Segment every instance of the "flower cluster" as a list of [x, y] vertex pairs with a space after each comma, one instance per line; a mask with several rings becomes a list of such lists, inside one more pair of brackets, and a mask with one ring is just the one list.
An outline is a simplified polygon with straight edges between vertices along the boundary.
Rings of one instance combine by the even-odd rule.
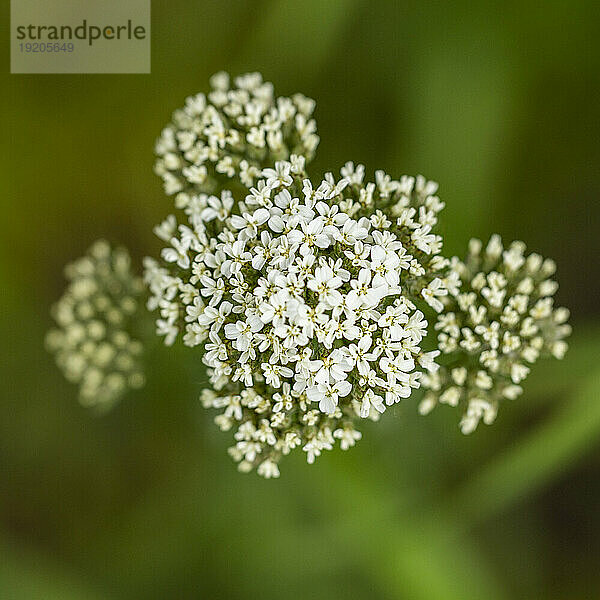
[[439, 331], [438, 347], [447, 357], [447, 362], [436, 372], [423, 376], [423, 387], [429, 389], [420, 406], [420, 413], [427, 414], [439, 403], [455, 406], [460, 404], [465, 410], [460, 425], [463, 434], [472, 433], [481, 419], [487, 425], [494, 421], [500, 400], [517, 398], [522, 392], [521, 384], [538, 358], [547, 354], [561, 359], [568, 348], [564, 338], [570, 334], [571, 328], [566, 322], [570, 313], [566, 308], [553, 308], [553, 295], [559, 286], [550, 278], [555, 270], [555, 263], [536, 254], [524, 255], [525, 245], [521, 242], [514, 242], [505, 250], [498, 235], [493, 235], [483, 252], [481, 240], [471, 240], [466, 261], [453, 260], [452, 269], [463, 282], [459, 291], [448, 296], [444, 312], [438, 318], [435, 329]]
[[84, 405], [107, 408], [114, 404], [128, 388], [140, 388], [145, 382], [140, 360], [142, 345], [128, 334], [128, 325], [138, 306], [138, 300], [143, 287], [143, 281], [132, 272], [130, 256], [124, 248], [112, 249], [107, 242], [100, 240], [91, 247], [86, 255], [66, 267], [65, 274], [70, 283], [64, 294], [53, 308], [53, 315], [59, 327], [47, 333], [46, 344], [56, 356], [56, 362], [68, 380], [79, 385], [80, 400]]
[[[211, 92], [189, 97], [157, 140], [155, 169], [181, 216], [169, 215], [154, 231], [166, 245], [159, 258], [144, 259], [144, 282], [149, 292], [147, 308], [158, 313], [156, 331], [168, 347], [180, 337], [184, 345], [198, 349], [212, 385], [200, 394], [204, 407], [217, 409], [216, 425], [233, 433], [234, 445], [228, 450], [243, 472], [254, 469], [266, 478], [279, 476], [279, 460], [296, 448], [303, 450], [309, 463], [337, 442], [344, 451], [362, 438], [357, 426], [361, 419], [374, 419], [420, 387], [426, 390], [419, 409], [425, 415], [439, 403], [463, 407], [462, 432], [471, 433], [481, 421], [492, 423], [501, 400], [516, 398], [532, 364], [542, 355], [564, 356], [569, 329], [567, 309], [553, 307], [554, 263], [535, 254], [524, 256], [525, 244], [516, 241], [504, 250], [499, 237], [493, 235], [484, 251], [480, 241], [472, 239], [466, 260], [444, 258], [436, 223], [444, 205], [437, 196], [437, 185], [420, 176], [395, 179], [377, 170], [373, 182], [365, 182], [365, 167], [347, 162], [336, 179], [330, 172], [314, 185], [304, 169], [319, 143], [313, 113], [315, 102], [298, 93], [290, 98], [274, 96], [273, 87], [256, 72], [236, 77], [231, 86], [228, 74], [218, 73], [211, 80]], [[87, 255], [67, 268], [70, 286], [53, 311], [59, 327], [48, 334], [47, 343], [68, 379], [79, 384], [81, 401], [89, 405], [110, 406], [128, 389], [144, 384], [140, 363], [141, 345], [127, 333], [144, 283], [131, 272], [128, 253], [98, 241]], [[437, 348], [426, 352], [427, 322], [423, 311], [436, 312]]]
[[164, 129], [155, 146], [157, 157], [155, 172], [163, 178], [166, 194], [212, 192], [219, 191], [225, 187], [231, 187], [232, 179], [238, 180], [247, 188], [251, 187], [264, 167], [273, 165], [277, 160], [288, 159], [293, 154], [298, 154], [310, 161], [319, 142], [315, 121], [311, 117], [315, 104], [313, 100], [299, 94], [289, 97], [274, 97], [273, 84], [263, 81], [260, 73], [249, 73], [236, 78], [232, 87], [228, 74], [221, 72], [211, 78], [211, 91], [206, 95], [202, 93], [187, 98], [185, 106], [173, 113], [171, 123]]
[[337, 182], [330, 173], [315, 187], [304, 173], [304, 159], [294, 156], [262, 171], [262, 178], [243, 201], [237, 201], [226, 191], [219, 197], [202, 194], [189, 197], [183, 206], [187, 223], [179, 225], [173, 215], [156, 228], [156, 234], [170, 245], [162, 251], [163, 264], [146, 258], [145, 278], [151, 293], [149, 309], [158, 309], [157, 331], [170, 345], [182, 331], [184, 345], [202, 347], [214, 390], [204, 391], [203, 404], [225, 410], [216, 420], [223, 430], [237, 427], [232, 455], [244, 470], [256, 467], [261, 475], [275, 476], [279, 458], [298, 445], [306, 452], [309, 463], [338, 439], [345, 449], [361, 436], [354, 428], [356, 417], [374, 418], [420, 386], [418, 366], [435, 371], [434, 359], [438, 352], [423, 352], [420, 345], [428, 324], [414, 302], [423, 301], [441, 311], [441, 298], [457, 291], [458, 276], [439, 277], [447, 271], [448, 261], [440, 256], [441, 238], [432, 231], [443, 205], [435, 195], [438, 186], [421, 177], [396, 180], [379, 171], [374, 183], [364, 183], [364, 167], [346, 163]]

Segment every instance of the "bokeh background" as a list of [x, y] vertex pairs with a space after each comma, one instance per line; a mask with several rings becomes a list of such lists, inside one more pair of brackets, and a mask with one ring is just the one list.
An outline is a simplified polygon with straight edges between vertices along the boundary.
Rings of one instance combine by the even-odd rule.
[[[0, 312], [0, 598], [6, 600], [273, 598], [473, 600], [600, 598], [600, 321], [599, 317], [600, 79], [599, 16], [597, 2], [385, 2], [350, 0], [152, 2], [152, 75], [8, 75], [8, 56], [1, 74]], [[203, 368], [194, 353], [151, 348], [149, 384], [101, 419], [78, 406], [75, 389], [65, 382], [42, 346], [51, 306], [63, 289], [62, 267], [101, 236], [128, 246], [136, 258], [159, 250], [150, 228], [172, 208], [152, 170], [154, 137], [187, 95], [206, 89], [209, 75], [222, 68], [237, 73], [260, 69], [282, 95], [299, 91], [318, 99], [316, 115], [322, 140], [312, 171], [316, 175], [354, 159], [396, 175], [421, 173], [440, 182], [447, 251], [462, 253], [469, 237], [499, 232], [506, 240], [525, 239], [530, 249], [557, 259], [560, 303], [571, 308], [574, 332], [566, 359], [537, 364], [519, 401], [504, 404], [496, 423], [464, 438], [457, 429], [458, 413], [444, 406], [426, 418], [417, 416], [414, 397], [388, 413], [380, 423], [365, 426], [363, 440], [352, 452], [327, 452], [311, 467], [299, 455], [283, 461], [280, 481], [239, 474], [225, 452], [230, 438], [214, 427], [198, 401]], [[0, 26], [8, 41], [8, 2]]]

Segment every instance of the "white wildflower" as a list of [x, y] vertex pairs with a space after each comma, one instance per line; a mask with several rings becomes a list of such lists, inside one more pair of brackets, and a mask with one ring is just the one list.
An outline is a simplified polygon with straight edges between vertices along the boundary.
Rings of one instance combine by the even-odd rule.
[[521, 242], [513, 242], [505, 251], [499, 236], [493, 235], [482, 254], [483, 244], [478, 240], [471, 240], [468, 255], [464, 262], [454, 258], [451, 269], [464, 283], [445, 297], [444, 313], [439, 316], [435, 328], [440, 331], [438, 338], [439, 348], [454, 367], [440, 367], [434, 377], [423, 377], [424, 387], [429, 389], [420, 412], [430, 411], [437, 402], [463, 406], [465, 410], [460, 426], [463, 433], [472, 433], [481, 419], [486, 425], [494, 421], [501, 399], [515, 399], [523, 392], [520, 385], [530, 372], [530, 366], [541, 356], [563, 356], [567, 346], [563, 340], [571, 331], [565, 323], [569, 315], [565, 308], [554, 309], [552, 295], [558, 287], [548, 277], [554, 272], [554, 265], [535, 254], [525, 257], [525, 245]]
[[[376, 183], [362, 184], [364, 167], [353, 167], [350, 176], [336, 181], [330, 173], [315, 187], [306, 176], [303, 160], [279, 161], [262, 171], [262, 178], [238, 201], [234, 195], [178, 197], [188, 222], [176, 228], [171, 218], [157, 232], [170, 243], [163, 252], [164, 268], [149, 260], [146, 277], [151, 291], [150, 306], [160, 311], [156, 329], [170, 343], [182, 332], [184, 345], [204, 347], [203, 362], [208, 366], [211, 383], [217, 394], [208, 405], [225, 409], [220, 424], [241, 429], [251, 422], [258, 429], [259, 419], [269, 422], [271, 444], [254, 434], [237, 441], [230, 454], [246, 469], [256, 467], [266, 476], [274, 472], [271, 465], [291, 449], [291, 434], [311, 461], [338, 439], [347, 448], [361, 437], [350, 424], [359, 417], [376, 419], [388, 406], [408, 397], [420, 384], [418, 368], [435, 371], [435, 352], [425, 353], [420, 348], [428, 323], [412, 301], [418, 297], [444, 298], [446, 260], [439, 257], [439, 239], [432, 231], [441, 202], [432, 202], [423, 179], [418, 190], [411, 179], [397, 182], [380, 172]], [[380, 207], [373, 221], [371, 200]], [[217, 129], [213, 130], [215, 148], [220, 148]], [[215, 96], [219, 102], [226, 100], [220, 92]], [[403, 294], [404, 287], [412, 292], [409, 298]]]
[[[138, 302], [142, 289], [142, 280], [132, 272], [130, 255], [122, 248], [113, 249], [107, 242], [101, 240], [94, 243], [86, 255], [66, 267], [65, 271], [69, 284], [64, 294], [52, 309], [58, 328], [49, 331], [46, 337], [46, 345], [55, 355], [57, 363], [68, 380], [79, 385], [79, 396], [82, 404], [103, 409], [109, 408], [129, 389], [143, 387], [145, 379], [141, 364], [142, 344], [131, 336], [132, 321], [138, 309]], [[159, 229], [159, 235], [171, 230], [173, 224], [169, 221]]]
[[211, 77], [212, 90], [206, 95], [201, 93], [187, 98], [185, 106], [173, 113], [170, 124], [165, 127], [155, 145], [156, 156], [155, 171], [163, 180], [166, 193], [184, 195], [189, 198], [195, 194], [215, 192], [224, 179], [237, 179], [247, 188], [252, 187], [263, 168], [281, 159], [292, 159], [296, 169], [312, 158], [319, 141], [315, 123], [311, 116], [314, 105], [313, 101], [299, 94], [291, 98], [275, 97], [272, 84], [264, 82], [259, 73], [250, 73], [231, 80], [228, 75]]

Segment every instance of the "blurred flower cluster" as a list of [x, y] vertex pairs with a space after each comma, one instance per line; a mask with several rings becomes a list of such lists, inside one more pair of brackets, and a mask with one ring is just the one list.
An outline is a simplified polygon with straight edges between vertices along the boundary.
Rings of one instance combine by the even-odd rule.
[[423, 378], [424, 387], [429, 389], [419, 407], [421, 414], [427, 414], [439, 403], [465, 407], [465, 411], [460, 424], [463, 433], [471, 433], [482, 419], [488, 425], [495, 420], [499, 402], [503, 399], [515, 399], [523, 392], [521, 384], [530, 372], [530, 366], [541, 356], [563, 357], [568, 347], [564, 338], [570, 334], [570, 326], [566, 324], [569, 314], [567, 308], [553, 308], [553, 296], [559, 285], [549, 278], [555, 271], [555, 263], [536, 254], [524, 255], [525, 245], [521, 242], [514, 242], [505, 250], [498, 235], [493, 235], [482, 253], [482, 242], [476, 239], [471, 240], [467, 257], [464, 261], [453, 259], [452, 269], [461, 279], [462, 285], [445, 299], [445, 311], [437, 318], [438, 349], [448, 357], [443, 367]]
[[47, 347], [55, 354], [57, 363], [68, 380], [79, 385], [80, 400], [82, 404], [103, 409], [109, 408], [129, 389], [142, 387], [145, 381], [141, 364], [142, 343], [131, 336], [131, 326], [139, 306], [139, 297], [143, 290], [143, 281], [132, 271], [130, 256], [124, 248], [112, 248], [106, 241], [100, 240], [93, 244], [86, 255], [66, 267], [65, 272], [69, 284], [64, 294], [53, 308], [52, 313], [58, 327], [49, 331], [46, 338]]
[[155, 146], [157, 157], [155, 172], [163, 178], [165, 192], [170, 195], [183, 191], [192, 193], [221, 191], [234, 177], [247, 187], [252, 186], [262, 169], [295, 153], [311, 159], [320, 140], [316, 133], [316, 123], [311, 117], [316, 102], [298, 93], [291, 97], [274, 97], [273, 84], [264, 81], [259, 73], [250, 73], [237, 77], [231, 86], [229, 74], [222, 72], [211, 77], [211, 91], [206, 95], [202, 93], [187, 98], [185, 106], [173, 113], [171, 123], [164, 128]]
[[[362, 437], [356, 426], [363, 418], [375, 419], [420, 387], [426, 388], [419, 410], [425, 415], [439, 403], [463, 407], [462, 432], [471, 433], [480, 421], [493, 422], [501, 398], [517, 398], [531, 365], [543, 354], [561, 358], [566, 349], [568, 311], [552, 307], [554, 263], [535, 254], [524, 257], [525, 245], [516, 241], [505, 250], [495, 235], [482, 253], [482, 242], [472, 241], [465, 261], [445, 258], [437, 218], [444, 205], [437, 196], [437, 185], [420, 176], [394, 179], [382, 171], [374, 172], [374, 181], [365, 182], [365, 166], [347, 162], [336, 179], [332, 173], [313, 179], [306, 172], [319, 140], [312, 114], [315, 102], [301, 95], [275, 97], [272, 85], [255, 72], [231, 79], [221, 72], [211, 79], [211, 92], [188, 98], [184, 108], [177, 110], [157, 141], [155, 169], [178, 210], [154, 229], [165, 245], [159, 257], [144, 259], [144, 281], [148, 291], [147, 309], [157, 312], [156, 332], [169, 347], [178, 339], [201, 354], [211, 385], [200, 394], [203, 406], [220, 410], [215, 420], [220, 429], [233, 431], [234, 445], [228, 450], [243, 472], [255, 469], [264, 477], [279, 477], [279, 460], [295, 448], [303, 450], [309, 463], [337, 442], [346, 450]], [[67, 273], [73, 281], [54, 312], [61, 329], [49, 333], [48, 342], [68, 378], [79, 383], [84, 402], [110, 404], [126, 389], [143, 383], [137, 359], [140, 346], [129, 338], [124, 325], [135, 310], [141, 283], [131, 271], [127, 254], [99, 243]], [[426, 339], [429, 316], [435, 323], [437, 345]]]

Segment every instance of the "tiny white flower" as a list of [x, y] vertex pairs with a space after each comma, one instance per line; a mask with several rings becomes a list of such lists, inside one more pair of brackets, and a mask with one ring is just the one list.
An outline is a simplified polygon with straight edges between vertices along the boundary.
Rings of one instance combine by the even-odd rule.
[[349, 363], [357, 368], [359, 373], [364, 375], [369, 372], [370, 368], [369, 362], [376, 360], [376, 355], [370, 351], [372, 346], [372, 340], [370, 336], [364, 336], [359, 340], [358, 344], [351, 344], [346, 351], [346, 356]]
[[385, 405], [382, 397], [374, 393], [373, 389], [368, 389], [365, 393], [361, 406], [360, 411], [360, 415], [363, 419], [372, 416], [372, 411], [374, 410], [382, 414], [385, 410]]
[[342, 279], [335, 275], [332, 269], [326, 265], [315, 268], [314, 277], [308, 280], [307, 285], [308, 288], [319, 295], [320, 301], [325, 302], [331, 305], [337, 305], [341, 300], [341, 294], [336, 290], [343, 285]]
[[307, 396], [310, 401], [319, 403], [319, 410], [326, 414], [332, 414], [335, 410], [338, 404], [339, 398], [347, 396], [350, 392], [352, 387], [348, 381], [338, 381], [332, 385], [320, 383], [307, 389]]
[[314, 378], [316, 382], [326, 384], [343, 380], [347, 378], [347, 373], [351, 370], [353, 365], [347, 360], [347, 356], [339, 349], [335, 349], [329, 355], [317, 360], [310, 361], [310, 369], [314, 374]]
[[407, 384], [409, 380], [409, 374], [414, 368], [415, 364], [413, 358], [407, 359], [404, 358], [400, 355], [398, 355], [392, 359], [385, 357], [381, 358], [380, 363], [380, 368], [387, 376], [388, 382], [393, 383], [399, 382], [405, 384]]
[[183, 243], [175, 237], [170, 239], [171, 247], [163, 249], [161, 255], [168, 262], [173, 262], [183, 269], [188, 269], [190, 265], [190, 260], [188, 252], [189, 246]]
[[249, 317], [247, 321], [238, 320], [235, 324], [232, 323], [225, 325], [225, 335], [228, 339], [233, 340], [235, 347], [242, 352], [248, 350], [253, 338], [253, 334], [259, 331], [263, 328], [263, 323], [258, 317]]
[[301, 245], [299, 250], [302, 255], [307, 255], [311, 253], [313, 247], [324, 248], [329, 247], [330, 243], [329, 236], [323, 232], [323, 223], [319, 219], [315, 219], [307, 223], [301, 222], [300, 229], [295, 229], [289, 232], [287, 236], [290, 243]]
[[284, 161], [279, 161], [275, 163], [275, 168], [268, 168], [263, 170], [262, 174], [266, 179], [266, 186], [288, 186], [292, 184], [293, 180], [290, 175], [291, 165]]
[[258, 227], [264, 223], [269, 219], [270, 215], [269, 211], [264, 208], [260, 208], [252, 213], [245, 213], [241, 216], [235, 215], [231, 217], [232, 226], [240, 231], [239, 235], [241, 240], [248, 240], [257, 237]]

